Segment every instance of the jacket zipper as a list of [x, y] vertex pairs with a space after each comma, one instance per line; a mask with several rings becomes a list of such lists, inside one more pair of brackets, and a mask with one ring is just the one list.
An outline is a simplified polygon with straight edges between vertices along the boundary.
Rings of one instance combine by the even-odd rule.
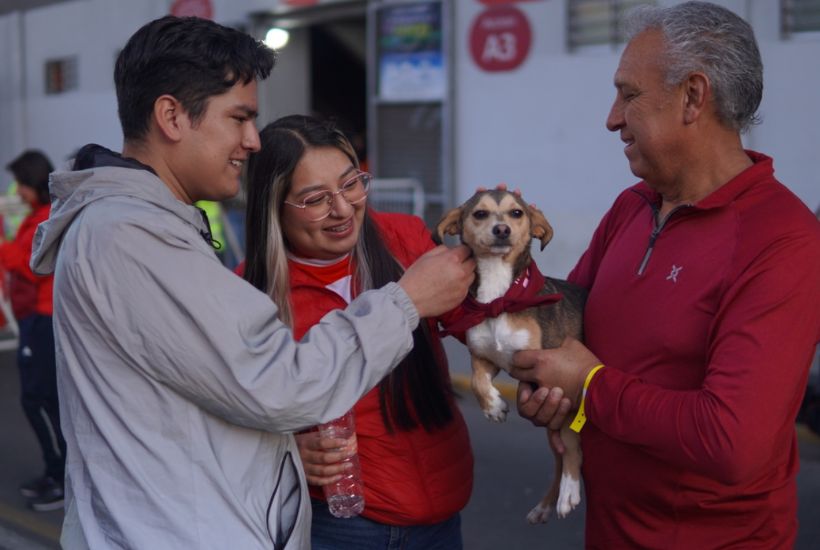
[[653, 230], [650, 236], [648, 245], [647, 249], [638, 269], [637, 274], [642, 275], [647, 265], [654, 248], [655, 241], [663, 226], [658, 226], [656, 222], [656, 226]]
[[668, 221], [670, 220], [674, 213], [682, 209], [691, 207], [693, 205], [687, 204], [677, 206], [670, 211], [662, 221], [658, 222], [659, 208], [650, 202], [643, 194], [635, 192], [640, 196], [646, 200], [652, 211], [655, 227], [650, 235], [648, 245], [646, 251], [637, 271], [637, 275], [643, 275], [652, 254], [656, 240]]

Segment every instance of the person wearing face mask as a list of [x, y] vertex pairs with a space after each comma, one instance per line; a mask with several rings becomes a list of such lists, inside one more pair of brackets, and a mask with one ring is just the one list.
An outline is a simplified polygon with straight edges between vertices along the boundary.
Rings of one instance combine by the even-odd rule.
[[[295, 338], [300, 338], [329, 311], [341, 309], [361, 292], [398, 280], [405, 268], [434, 245], [422, 219], [411, 215], [377, 212], [367, 204], [372, 176], [361, 170], [352, 144], [332, 122], [295, 114], [273, 122], [260, 132], [261, 148], [249, 160], [244, 277], [277, 303], [282, 321], [293, 327]], [[296, 435], [313, 502], [312, 547], [316, 549], [387, 549], [389, 541], [399, 541], [405, 549], [461, 549], [460, 512], [471, 496], [473, 459], [466, 425], [454, 400], [446, 359], [433, 319], [414, 330], [414, 348], [401, 364], [353, 407], [365, 495], [365, 509], [359, 517], [340, 519], [329, 514], [320, 486], [336, 480], [349, 450], [338, 451], [312, 431]]]

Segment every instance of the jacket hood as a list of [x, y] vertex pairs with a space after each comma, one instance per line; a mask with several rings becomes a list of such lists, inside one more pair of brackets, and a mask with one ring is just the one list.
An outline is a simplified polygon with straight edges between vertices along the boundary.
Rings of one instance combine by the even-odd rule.
[[64, 234], [86, 206], [96, 201], [112, 197], [127, 197], [148, 202], [172, 213], [195, 227], [202, 236], [210, 242], [209, 226], [200, 209], [184, 203], [176, 198], [150, 167], [132, 159], [124, 157], [99, 145], [90, 144], [80, 149], [70, 170], [52, 172], [50, 177], [51, 211], [48, 220], [39, 225], [34, 238], [31, 262], [32, 271], [41, 275], [53, 273], [60, 243]]

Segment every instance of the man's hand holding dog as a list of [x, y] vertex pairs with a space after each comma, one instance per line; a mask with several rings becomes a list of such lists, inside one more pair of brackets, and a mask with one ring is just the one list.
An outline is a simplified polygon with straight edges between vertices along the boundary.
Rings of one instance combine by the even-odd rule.
[[510, 375], [520, 381], [534, 384], [539, 387], [534, 392], [529, 388], [522, 388], [523, 384], [519, 384], [518, 401], [518, 409], [521, 416], [540, 426], [546, 426], [554, 430], [559, 429], [569, 411], [577, 409], [580, 403], [584, 381], [591, 370], [600, 363], [597, 357], [578, 340], [567, 337], [559, 348], [521, 351], [514, 353]]
[[471, 284], [475, 278], [475, 260], [471, 258], [471, 252], [464, 244], [451, 248], [441, 244], [417, 259], [407, 270], [398, 282], [414, 303], [420, 317], [435, 317], [453, 309], [463, 301]]
[[565, 419], [572, 409], [572, 404], [568, 398], [564, 397], [564, 390], [560, 387], [540, 387], [534, 388], [529, 382], [522, 382], [518, 384], [517, 399], [517, 406], [519, 415], [532, 421], [536, 424], [544, 426], [554, 430], [559, 430]]

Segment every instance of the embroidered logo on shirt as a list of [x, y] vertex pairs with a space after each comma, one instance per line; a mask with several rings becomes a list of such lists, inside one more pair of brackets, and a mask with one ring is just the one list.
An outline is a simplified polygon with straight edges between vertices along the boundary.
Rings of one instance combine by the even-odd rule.
[[677, 266], [673, 264], [673, 265], [669, 274], [666, 278], [666, 280], [672, 280], [676, 284], [677, 280], [678, 275], [683, 268], [682, 266]]

